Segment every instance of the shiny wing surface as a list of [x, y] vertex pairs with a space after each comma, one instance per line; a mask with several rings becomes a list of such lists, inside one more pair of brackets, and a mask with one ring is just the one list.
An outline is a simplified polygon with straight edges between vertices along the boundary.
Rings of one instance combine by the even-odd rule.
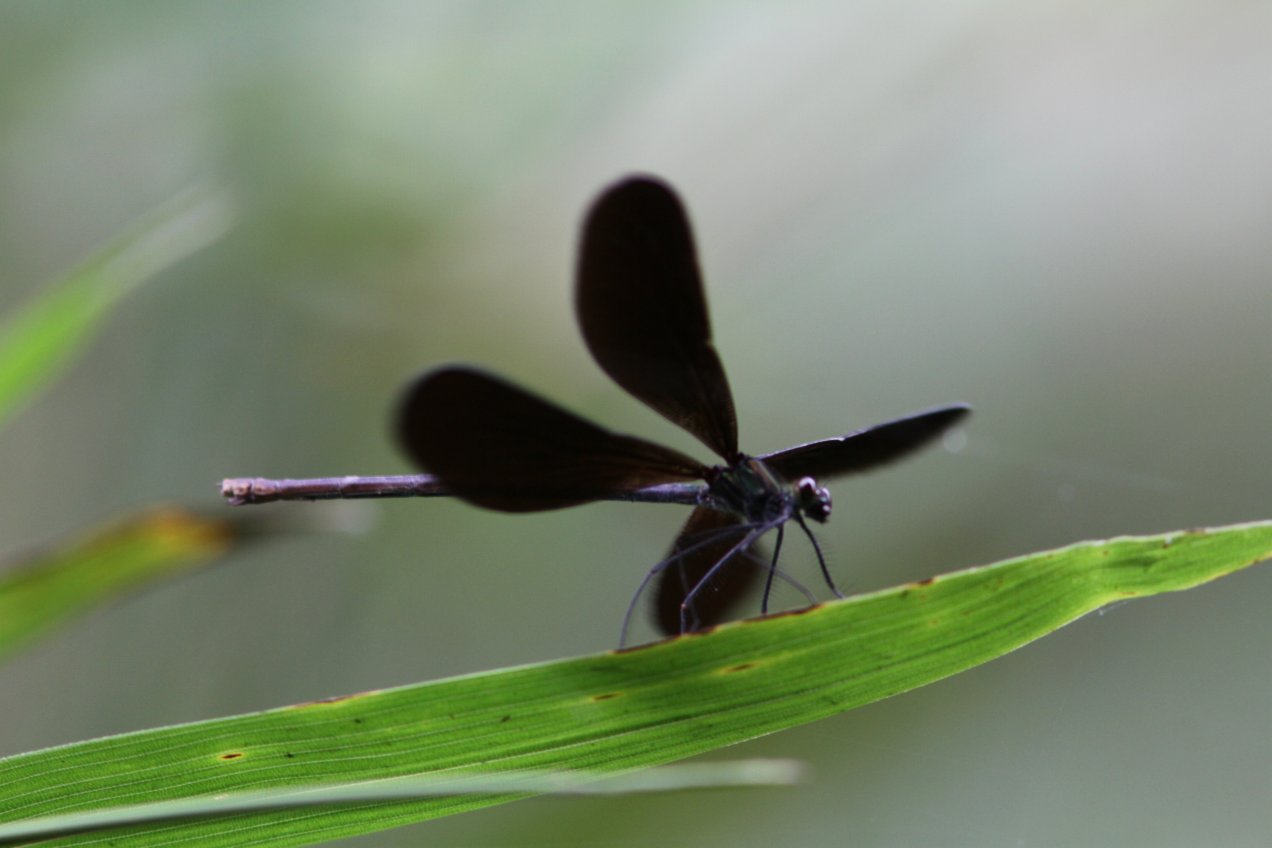
[[513, 513], [556, 509], [600, 499], [608, 495], [656, 484], [700, 479], [707, 469], [695, 460], [673, 450], [637, 438], [610, 432], [507, 382], [475, 369], [451, 366], [425, 374], [408, 388], [396, 419], [398, 439], [407, 456], [423, 470], [438, 476], [458, 497], [479, 506]]
[[867, 471], [897, 460], [927, 445], [970, 413], [970, 408], [963, 405], [953, 405], [919, 413], [838, 437], [809, 443], [759, 457], [764, 464], [788, 482], [806, 476], [822, 479]]
[[584, 340], [599, 366], [626, 391], [689, 432], [730, 462], [737, 454], [737, 424], [726, 374], [712, 343], [707, 308], [688, 216], [674, 191], [660, 180], [633, 176], [605, 190], [586, 215], [577, 271], [576, 310]]

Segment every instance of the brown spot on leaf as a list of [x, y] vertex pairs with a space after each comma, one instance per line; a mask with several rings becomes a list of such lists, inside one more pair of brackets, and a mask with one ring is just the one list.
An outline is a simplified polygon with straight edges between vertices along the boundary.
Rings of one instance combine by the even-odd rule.
[[219, 755], [219, 759], [226, 761], [234, 760], [244, 756], [243, 752], [227, 752]]
[[793, 616], [800, 616], [823, 608], [824, 604], [817, 604], [801, 608], [778, 612], [770, 614], [763, 619], [755, 619], [758, 620], [765, 620]]
[[338, 704], [379, 693], [376, 689], [356, 693], [332, 696], [325, 698], [302, 702], [292, 706], [297, 709], [321, 706], [328, 706]]
[[611, 692], [592, 696], [592, 701], [602, 701], [617, 698], [622, 696], [622, 693], [616, 692]]

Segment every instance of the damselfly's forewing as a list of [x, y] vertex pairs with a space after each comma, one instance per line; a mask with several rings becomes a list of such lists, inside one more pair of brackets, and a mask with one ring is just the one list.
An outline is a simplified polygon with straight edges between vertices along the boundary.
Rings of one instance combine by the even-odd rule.
[[677, 195], [662, 182], [649, 178], [630, 178], [608, 189], [593, 205], [585, 221], [578, 265], [575, 299], [577, 315], [584, 340], [600, 367], [625, 390], [692, 434], [730, 463], [737, 459], [737, 425], [731, 394], [722, 364], [712, 344], [708, 314], [689, 221]]
[[634, 437], [613, 433], [494, 376], [467, 367], [449, 366], [425, 374], [408, 389], [398, 415], [399, 440], [405, 452], [417, 464], [444, 480], [457, 496], [478, 506], [509, 512], [543, 511], [594, 501], [609, 494], [669, 482], [700, 479], [707, 469], [695, 460], [669, 448]]
[[793, 481], [809, 475], [821, 480], [868, 471], [897, 460], [929, 444], [970, 412], [970, 408], [962, 405], [953, 405], [919, 413], [833, 438], [808, 443], [757, 457], [784, 480]]

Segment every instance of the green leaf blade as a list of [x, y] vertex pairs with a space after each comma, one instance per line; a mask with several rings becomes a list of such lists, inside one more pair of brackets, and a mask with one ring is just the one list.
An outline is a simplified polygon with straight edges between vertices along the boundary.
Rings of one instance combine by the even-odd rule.
[[[1012, 651], [1111, 601], [1193, 587], [1272, 556], [1272, 521], [1224, 528], [1083, 544], [955, 573], [794, 613], [722, 626], [718, 630], [624, 651], [481, 674], [78, 744], [0, 761], [0, 821], [214, 792], [461, 770], [614, 770], [661, 764], [825, 717], [941, 679]], [[505, 796], [474, 795], [285, 813], [251, 814], [221, 820], [112, 831], [132, 845], [299, 845], [391, 827], [511, 799]], [[48, 844], [77, 846], [99, 838], [79, 835]]]

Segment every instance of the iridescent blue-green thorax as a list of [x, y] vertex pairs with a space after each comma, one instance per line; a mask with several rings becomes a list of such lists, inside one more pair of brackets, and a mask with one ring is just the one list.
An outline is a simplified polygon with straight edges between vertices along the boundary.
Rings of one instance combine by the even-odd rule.
[[819, 486], [813, 478], [805, 477], [793, 484], [782, 481], [763, 461], [742, 454], [732, 465], [714, 467], [708, 481], [707, 505], [719, 510], [741, 516], [746, 523], [771, 524], [804, 515], [818, 522], [825, 522], [831, 513], [831, 498], [828, 490]]

